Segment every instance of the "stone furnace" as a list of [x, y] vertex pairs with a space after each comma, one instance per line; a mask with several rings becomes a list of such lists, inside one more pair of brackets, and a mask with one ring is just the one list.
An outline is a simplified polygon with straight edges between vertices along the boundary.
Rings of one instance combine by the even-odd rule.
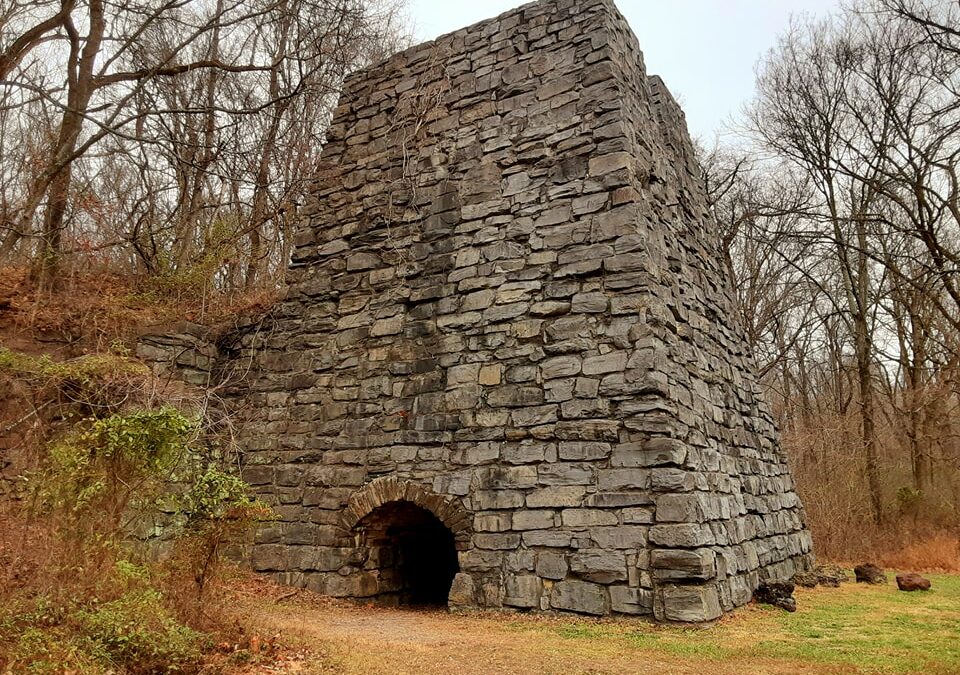
[[257, 533], [252, 564], [285, 582], [329, 594], [388, 602], [652, 615], [659, 620], [704, 621], [746, 602], [761, 579], [789, 577], [810, 564], [810, 538], [783, 452], [754, 375], [682, 113], [659, 78], [646, 76], [636, 39], [610, 0], [543, 0], [405, 51], [349, 77], [336, 110], [288, 272], [288, 293], [267, 322], [243, 338], [236, 363], [245, 363], [244, 476], [280, 515]]

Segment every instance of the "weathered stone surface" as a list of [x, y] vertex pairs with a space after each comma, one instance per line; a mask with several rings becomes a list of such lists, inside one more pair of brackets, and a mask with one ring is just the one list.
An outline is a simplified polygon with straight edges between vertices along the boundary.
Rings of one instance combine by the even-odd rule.
[[561, 581], [554, 585], [551, 593], [550, 604], [552, 608], [586, 614], [599, 615], [605, 614], [608, 610], [608, 604], [607, 595], [603, 586], [598, 584], [579, 581]]
[[795, 612], [797, 607], [793, 593], [795, 588], [793, 583], [787, 582], [762, 582], [754, 592], [754, 600], [759, 603], [769, 604], [783, 609], [789, 612]]
[[535, 570], [537, 575], [545, 579], [556, 580], [561, 580], [565, 578], [569, 567], [565, 556], [561, 553], [546, 551], [542, 551], [537, 554]]
[[841, 583], [848, 581], [848, 576], [846, 571], [842, 568], [836, 565], [828, 565], [818, 564], [813, 569], [796, 573], [790, 580], [796, 585], [811, 588], [815, 587], [819, 585], [830, 587], [839, 587]]
[[653, 602], [652, 592], [648, 590], [619, 585], [613, 585], [609, 587], [609, 592], [612, 611], [627, 614], [648, 614], [652, 612]]
[[449, 605], [453, 608], [474, 606], [476, 603], [474, 581], [473, 577], [467, 573], [460, 572], [454, 577], [449, 596]]
[[754, 375], [682, 113], [659, 78], [646, 75], [636, 40], [610, 0], [543, 0], [408, 50], [347, 77], [297, 233], [284, 298], [266, 318], [212, 344], [201, 334], [144, 343], [143, 353], [202, 382], [221, 380], [243, 415], [239, 435], [247, 464], [242, 471], [257, 493], [276, 505], [279, 521], [264, 525], [252, 547], [253, 567], [330, 594], [402, 602], [415, 590], [403, 568], [404, 538], [424, 537], [438, 547], [422, 565], [445, 556], [450, 605], [644, 614], [668, 621], [707, 621], [748, 600], [760, 579], [786, 579], [809, 568], [811, 544], [788, 467]]
[[712, 549], [705, 548], [694, 550], [656, 549], [651, 552], [651, 566], [654, 571], [654, 576], [659, 579], [684, 580], [707, 580], [716, 577], [716, 555]]
[[542, 580], [536, 575], [518, 575], [516, 576], [508, 576], [506, 582], [506, 589], [503, 604], [514, 607], [527, 608], [540, 607], [540, 595], [542, 591]]
[[854, 568], [855, 577], [857, 582], [878, 585], [887, 584], [887, 577], [881, 568], [871, 563], [867, 563], [859, 565]]
[[661, 614], [657, 617], [667, 621], [690, 622], [697, 622], [710, 621], [719, 617], [722, 613], [716, 588], [712, 585], [707, 586], [691, 585], [665, 585], [659, 590], [662, 604]]
[[931, 584], [930, 580], [916, 573], [909, 573], [901, 575], [896, 575], [896, 581], [899, 591], [926, 591], [931, 588]]
[[614, 582], [627, 580], [627, 575], [625, 557], [622, 552], [616, 551], [587, 549], [578, 551], [571, 557], [570, 568], [576, 575], [585, 580], [605, 584], [610, 584]]

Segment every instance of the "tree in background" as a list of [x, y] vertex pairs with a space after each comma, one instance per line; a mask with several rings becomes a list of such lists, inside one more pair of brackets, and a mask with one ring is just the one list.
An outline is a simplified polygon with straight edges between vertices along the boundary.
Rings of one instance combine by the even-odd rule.
[[121, 270], [154, 274], [196, 274], [207, 284], [251, 287], [282, 266], [290, 227], [304, 182], [308, 179], [345, 72], [382, 56], [402, 43], [396, 2], [372, 0], [174, 0], [115, 4], [94, 0], [37, 1], [13, 4], [0, 19], [0, 78], [3, 101], [0, 134], [36, 141], [28, 148], [5, 142], [2, 153], [0, 254], [9, 259], [30, 257], [41, 286], [56, 281], [63, 256], [78, 252], [98, 250]]
[[862, 521], [873, 520], [879, 533], [895, 526], [898, 515], [956, 526], [960, 449], [956, 445], [960, 311], [957, 294], [960, 265], [960, 181], [956, 170], [960, 151], [960, 6], [935, 0], [872, 0], [853, 5], [826, 20], [797, 20], [758, 66], [757, 91], [740, 124], [739, 145], [715, 149], [704, 161], [708, 188], [743, 308], [744, 319], [799, 474], [822, 541], [840, 548], [867, 531]]

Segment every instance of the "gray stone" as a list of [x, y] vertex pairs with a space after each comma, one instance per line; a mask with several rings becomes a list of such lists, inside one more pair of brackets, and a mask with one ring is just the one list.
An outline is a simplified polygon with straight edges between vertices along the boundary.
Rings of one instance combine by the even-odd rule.
[[554, 584], [550, 598], [551, 608], [593, 615], [602, 615], [608, 611], [608, 601], [604, 587], [598, 584], [581, 581], [561, 581]]
[[463, 607], [469, 607], [476, 604], [474, 581], [473, 577], [467, 573], [460, 572], [455, 575], [448, 598], [448, 603], [452, 608]]
[[659, 579], [682, 580], [708, 580], [716, 577], [716, 554], [710, 549], [685, 550], [661, 549], [651, 551], [651, 566], [654, 570], [655, 577]]
[[558, 553], [547, 551], [541, 551], [537, 553], [535, 570], [537, 575], [545, 579], [556, 580], [561, 580], [565, 578], [569, 569], [565, 555]]
[[637, 615], [651, 613], [653, 608], [653, 598], [650, 590], [619, 585], [613, 585], [608, 588], [612, 611], [620, 613]]
[[540, 578], [534, 575], [508, 575], [506, 579], [505, 594], [503, 600], [504, 605], [522, 608], [529, 608], [540, 607], [540, 595], [542, 591], [542, 582]]
[[695, 585], [666, 585], [660, 589], [662, 608], [662, 614], [658, 617], [668, 621], [687, 622], [697, 622], [710, 621], [719, 617], [722, 613], [716, 588], [712, 585], [699, 586]]
[[242, 318], [225, 334], [190, 325], [141, 339], [136, 351], [163, 377], [217, 390], [234, 412], [245, 478], [278, 515], [256, 533], [250, 553], [254, 568], [328, 594], [397, 601], [411, 582], [397, 566], [402, 540], [434, 517], [451, 533], [461, 569], [451, 580], [450, 605], [649, 615], [662, 620], [704, 621], [747, 601], [761, 579], [787, 578], [811, 565], [810, 535], [737, 316], [694, 150], [681, 111], [660, 78], [647, 76], [632, 34], [610, 0], [540, 1], [393, 56], [347, 76], [296, 227], [282, 300], [256, 320]]
[[599, 583], [606, 584], [627, 580], [626, 562], [624, 554], [616, 551], [587, 549], [578, 551], [571, 557], [570, 568], [572, 572], [582, 579]]

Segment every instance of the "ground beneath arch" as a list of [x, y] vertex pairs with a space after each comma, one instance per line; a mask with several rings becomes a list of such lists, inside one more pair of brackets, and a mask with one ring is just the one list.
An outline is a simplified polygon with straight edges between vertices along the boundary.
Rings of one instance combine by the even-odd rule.
[[270, 585], [240, 600], [250, 623], [271, 634], [279, 633], [285, 644], [304, 651], [286, 664], [250, 666], [249, 673], [333, 673], [379, 675], [589, 674], [664, 673], [690, 674], [869, 673], [960, 673], [960, 576], [934, 575], [934, 593], [900, 593], [892, 583], [884, 588], [847, 584], [839, 589], [798, 590], [799, 610], [794, 614], [752, 605], [708, 628], [659, 627], [645, 622], [503, 613], [451, 614], [444, 611], [386, 609], [327, 599]]

